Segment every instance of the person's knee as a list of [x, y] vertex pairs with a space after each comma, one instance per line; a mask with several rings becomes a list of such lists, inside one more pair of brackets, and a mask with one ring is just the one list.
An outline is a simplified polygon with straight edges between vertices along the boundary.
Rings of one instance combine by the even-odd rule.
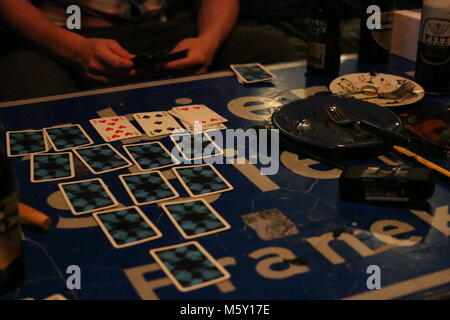
[[[18, 74], [22, 71], [27, 71], [28, 75], [32, 76], [31, 72], [36, 72], [44, 78], [53, 74], [67, 73], [62, 64], [45, 55], [31, 50], [23, 49], [15, 49], [5, 54], [0, 60], [0, 66], [6, 70], [14, 74]], [[45, 71], [47, 71], [47, 75], [45, 75]]]
[[2, 75], [0, 78], [0, 96], [2, 100], [10, 100], [23, 99], [75, 91], [77, 87], [70, 71], [61, 64], [51, 58], [37, 52], [31, 50], [21, 49], [16, 49], [7, 53], [0, 58], [0, 70]]
[[236, 63], [256, 62], [267, 63], [271, 63], [291, 61], [299, 59], [299, 54], [285, 36], [261, 28], [247, 27], [236, 27], [231, 34], [224, 46], [224, 55], [228, 60], [230, 59]]

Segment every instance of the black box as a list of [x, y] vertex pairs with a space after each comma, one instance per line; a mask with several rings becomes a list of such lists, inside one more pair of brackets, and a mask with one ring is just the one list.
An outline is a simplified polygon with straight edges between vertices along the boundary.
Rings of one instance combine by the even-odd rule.
[[394, 202], [423, 202], [431, 197], [434, 193], [435, 185], [432, 172], [426, 168], [401, 166], [349, 166], [342, 174], [339, 181], [340, 198], [344, 200], [355, 201], [371, 201]]

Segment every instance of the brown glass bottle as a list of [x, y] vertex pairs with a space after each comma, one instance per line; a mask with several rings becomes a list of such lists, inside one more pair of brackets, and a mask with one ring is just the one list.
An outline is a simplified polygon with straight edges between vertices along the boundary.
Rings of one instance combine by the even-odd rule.
[[307, 69], [308, 75], [334, 75], [339, 72], [340, 64], [340, 56], [341, 52], [340, 45], [340, 35], [341, 13], [340, 4], [338, 0], [318, 0], [312, 2], [309, 8], [308, 23], [308, 46]]
[[[393, 22], [393, 12], [395, 8], [395, 1], [391, 0], [364, 0], [362, 5], [361, 14], [359, 47], [359, 57], [360, 61], [379, 64], [386, 64], [389, 59], [391, 38]], [[380, 10], [380, 23], [381, 21], [380, 29], [370, 29], [367, 24], [368, 19], [370, 19], [374, 12], [367, 13], [368, 8], [373, 5], [378, 6]]]

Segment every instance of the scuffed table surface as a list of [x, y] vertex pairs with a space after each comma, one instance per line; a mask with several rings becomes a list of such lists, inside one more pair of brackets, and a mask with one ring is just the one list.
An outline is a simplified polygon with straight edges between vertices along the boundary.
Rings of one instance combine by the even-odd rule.
[[[370, 204], [345, 203], [338, 200], [337, 185], [340, 171], [282, 149], [279, 173], [272, 176], [259, 176], [259, 165], [217, 165], [218, 170], [233, 184], [236, 190], [207, 198], [216, 210], [231, 224], [231, 230], [197, 239], [231, 274], [231, 279], [220, 284], [183, 294], [173, 286], [148, 253], [149, 249], [185, 242], [158, 205], [142, 206], [143, 210], [165, 235], [161, 239], [122, 249], [113, 248], [91, 216], [72, 216], [62, 200], [56, 183], [30, 183], [29, 178], [29, 164], [27, 159], [14, 159], [22, 202], [48, 214], [55, 222], [49, 233], [38, 233], [25, 230], [26, 279], [18, 292], [3, 298], [31, 298], [42, 299], [58, 292], [70, 299], [267, 299], [418, 298], [440, 295], [450, 290], [449, 185], [439, 181], [428, 211], [414, 210]], [[97, 144], [103, 142], [87, 120], [101, 116], [128, 115], [136, 112], [166, 110], [174, 106], [192, 103], [207, 105], [229, 120], [227, 127], [245, 129], [262, 123], [277, 106], [325, 89], [330, 79], [305, 79], [305, 62], [271, 66], [270, 70], [277, 76], [273, 85], [245, 86], [238, 84], [231, 72], [149, 83], [107, 90], [69, 95], [64, 97], [1, 105], [0, 118], [5, 130], [35, 129], [67, 123], [80, 123]], [[117, 178], [118, 173], [128, 173], [126, 169], [101, 176], [121, 203], [131, 206], [131, 201]], [[81, 290], [70, 290], [66, 288], [67, 269], [71, 264], [81, 267]], [[369, 291], [365, 283], [369, 275], [366, 271], [371, 264], [381, 268], [381, 290]], [[392, 56], [391, 69], [378, 71], [403, 75], [415, 69], [411, 63]], [[350, 56], [343, 61], [341, 74], [366, 70], [358, 69], [357, 59]], [[448, 104], [449, 98], [427, 98], [421, 103], [425, 109]], [[388, 224], [403, 231], [394, 238], [384, 237], [378, 233]], [[93, 177], [88, 171], [78, 168], [77, 180]], [[122, 142], [113, 142], [114, 147], [122, 151]], [[181, 185], [172, 178], [177, 190], [182, 191]], [[171, 146], [170, 140], [166, 138], [161, 141], [167, 146]], [[441, 165], [450, 168], [450, 163], [443, 161]]]

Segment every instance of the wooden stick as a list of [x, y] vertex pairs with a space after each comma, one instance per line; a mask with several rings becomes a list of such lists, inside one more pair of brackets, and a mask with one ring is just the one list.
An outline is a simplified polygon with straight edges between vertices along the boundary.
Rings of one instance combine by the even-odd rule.
[[19, 203], [19, 209], [21, 221], [24, 224], [34, 226], [39, 228], [45, 231], [47, 231], [51, 228], [52, 222], [51, 218], [46, 215], [40, 211], [37, 210], [23, 203]]
[[450, 171], [449, 171], [442, 167], [418, 155], [407, 149], [403, 148], [399, 146], [393, 146], [394, 149], [398, 152], [405, 155], [413, 158], [418, 162], [422, 164], [428, 168], [439, 172], [440, 173], [450, 178]]

